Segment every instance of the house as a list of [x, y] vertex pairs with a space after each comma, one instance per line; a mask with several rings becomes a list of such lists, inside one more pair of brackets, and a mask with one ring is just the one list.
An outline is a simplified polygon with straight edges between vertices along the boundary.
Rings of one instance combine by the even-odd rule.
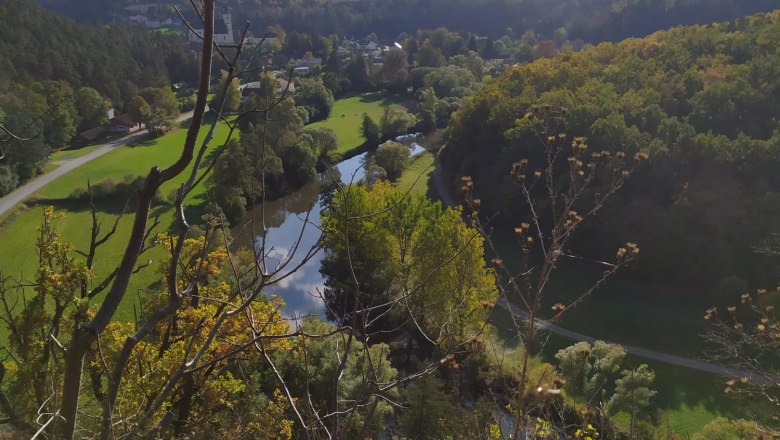
[[311, 69], [323, 63], [323, 59], [321, 58], [311, 57], [305, 56], [300, 59], [295, 61], [294, 63], [296, 67], [306, 67]]
[[276, 85], [277, 97], [281, 97], [285, 93], [289, 95], [295, 92], [295, 84], [291, 81], [289, 81], [283, 78], [279, 78]]
[[110, 123], [108, 127], [108, 131], [112, 133], [127, 133], [135, 127], [135, 123], [132, 119], [129, 113], [124, 113], [110, 119]]
[[106, 126], [100, 126], [95, 128], [90, 129], [78, 134], [78, 137], [83, 140], [88, 142], [92, 142], [97, 140], [105, 136], [108, 132]]
[[[230, 45], [235, 43], [233, 34], [232, 17], [230, 13], [222, 14], [221, 19], [215, 20], [214, 36], [214, 40], [217, 44]], [[189, 43], [199, 43], [202, 41], [203, 29], [194, 29], [194, 33], [191, 29], [189, 36]]]
[[[258, 94], [262, 88], [262, 84], [259, 80], [241, 85], [239, 87], [242, 93], [242, 103], [246, 102], [250, 96]], [[283, 94], [289, 95], [295, 92], [295, 85], [294, 83], [283, 78], [278, 78], [276, 85], [276, 97], [281, 98]]]
[[[120, 133], [125, 132], [117, 128], [117, 131], [112, 131], [113, 125], [102, 125], [88, 130], [87, 130], [78, 134], [78, 139], [88, 142], [92, 142], [102, 138], [109, 134], [111, 132], [116, 132]], [[110, 107], [107, 111], [106, 116], [109, 121], [113, 121], [116, 119], [115, 115], [115, 111], [113, 107]], [[118, 127], [128, 122], [132, 124], [132, 121], [128, 113], [127, 117], [117, 121], [117, 127]], [[132, 125], [127, 131], [128, 131], [133, 127]]]
[[259, 46], [264, 49], [270, 48], [277, 44], [278, 38], [276, 35], [272, 35], [257, 37], [250, 33], [244, 40], [244, 44], [248, 46]]

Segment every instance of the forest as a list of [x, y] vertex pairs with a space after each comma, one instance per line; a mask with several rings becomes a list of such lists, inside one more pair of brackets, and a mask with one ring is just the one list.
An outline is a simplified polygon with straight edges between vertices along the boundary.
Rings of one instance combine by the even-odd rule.
[[[0, 137], [0, 144], [6, 155], [0, 166], [0, 194], [4, 195], [21, 183], [40, 173], [52, 150], [70, 146], [77, 134], [108, 122], [108, 108], [115, 108], [117, 116], [125, 111], [133, 98], [143, 95], [153, 104], [143, 122], [150, 122], [152, 111], [166, 106], [164, 113], [157, 112], [157, 121], [169, 120], [178, 116], [179, 106], [171, 90], [170, 83], [195, 84], [197, 60], [177, 39], [158, 34], [151, 34], [120, 24], [101, 27], [77, 23], [72, 20], [41, 8], [33, 1], [4, 1], [0, 2], [0, 17], [4, 25], [0, 28], [0, 122], [16, 136], [30, 141], [23, 145], [6, 136]], [[159, 90], [168, 100], [168, 106], [156, 105], [160, 99], [149, 98], [154, 89]]]
[[780, 216], [778, 168], [780, 157], [780, 131], [777, 102], [780, 97], [778, 38], [780, 31], [780, 15], [776, 12], [739, 19], [730, 23], [680, 28], [618, 43], [605, 43], [513, 68], [468, 98], [452, 118], [442, 161], [454, 180], [463, 175], [472, 176], [485, 213], [502, 212], [499, 221], [514, 224], [526, 220], [510, 177], [511, 165], [527, 155], [527, 146], [534, 138], [524, 125], [523, 115], [547, 103], [567, 108], [565, 131], [572, 136], [585, 136], [594, 151], [646, 152], [652, 157], [649, 163], [635, 174], [613, 204], [607, 207], [602, 217], [588, 225], [588, 233], [575, 244], [581, 250], [629, 240], [643, 244], [643, 257], [631, 270], [631, 276], [663, 283], [701, 287], [702, 295], [771, 281], [771, 262], [754, 251], [771, 237]]
[[[230, 0], [225, 3], [238, 18], [251, 21], [256, 34], [262, 33], [268, 25], [280, 25], [286, 30], [321, 34], [364, 35], [375, 33], [387, 39], [419, 29], [432, 29], [442, 26], [459, 31], [468, 31], [498, 39], [507, 28], [513, 28], [518, 36], [528, 30], [533, 30], [548, 39], [559, 29], [565, 29], [571, 40], [581, 39], [587, 42], [614, 41], [629, 37], [642, 36], [667, 27], [728, 20], [760, 11], [768, 11], [777, 5], [773, 0], [576, 0], [555, 1], [552, 8], [548, 0], [368, 0], [347, 1], [315, 0]], [[78, 19], [94, 22], [110, 22], [116, 14], [131, 3], [126, 0], [97, 1], [55, 0], [43, 0], [41, 4]], [[164, 10], [170, 2], [157, 2]], [[187, 7], [186, 1], [177, 3]]]

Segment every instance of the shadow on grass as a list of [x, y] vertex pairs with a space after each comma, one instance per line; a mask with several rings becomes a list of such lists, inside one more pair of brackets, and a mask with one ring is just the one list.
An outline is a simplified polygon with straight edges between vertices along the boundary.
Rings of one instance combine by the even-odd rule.
[[[143, 147], [156, 146], [159, 139], [171, 133], [171, 131], [160, 136], [151, 136], [150, 134], [146, 133], [129, 140], [126, 144], [131, 147]], [[204, 115], [204, 119], [200, 127], [206, 127], [213, 123], [216, 117], [216, 116], [213, 112], [209, 112]], [[191, 120], [185, 120], [175, 124], [175, 130], [185, 130], [189, 128]]]
[[[27, 206], [34, 208], [50, 206], [59, 211], [63, 211], [71, 213], [88, 213], [91, 209], [89, 200], [82, 198], [65, 198], [61, 199], [37, 199]], [[94, 200], [95, 211], [100, 214], [107, 214], [118, 215], [124, 212], [129, 216], [134, 215], [136, 208], [136, 203], [135, 199], [127, 200], [121, 197]], [[172, 215], [173, 210], [173, 206], [169, 203], [159, 200], [155, 200], [152, 205], [149, 218], [153, 218], [159, 215]]]
[[383, 106], [398, 104], [404, 101], [405, 97], [398, 95], [388, 95], [381, 93], [376, 92], [367, 94], [358, 95], [356, 96], [360, 96], [360, 102], [367, 103], [375, 103], [379, 102]]
[[[651, 388], [659, 392], [654, 399], [655, 407], [660, 410], [677, 413], [682, 415], [696, 413], [704, 417], [708, 415], [713, 416], [756, 418], [757, 408], [741, 405], [725, 396], [723, 392], [725, 378], [688, 368], [680, 367], [629, 355], [624, 362], [623, 369], [636, 368], [642, 364], [647, 364], [656, 374], [656, 378]], [[497, 329], [500, 339], [509, 346], [516, 346], [520, 340], [519, 333], [516, 329], [508, 312], [501, 308], [494, 308], [491, 312], [490, 321]], [[540, 346], [536, 349], [545, 362], [557, 365], [555, 354], [561, 349], [574, 345], [576, 341], [556, 335], [543, 332], [539, 335]]]

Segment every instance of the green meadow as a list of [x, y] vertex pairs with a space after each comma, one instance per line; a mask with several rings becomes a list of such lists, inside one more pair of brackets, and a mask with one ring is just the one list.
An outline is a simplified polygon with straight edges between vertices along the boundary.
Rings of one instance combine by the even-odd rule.
[[331, 115], [327, 120], [314, 123], [312, 127], [324, 127], [332, 129], [336, 133], [340, 144], [337, 153], [345, 153], [361, 146], [365, 142], [365, 138], [361, 135], [360, 130], [363, 119], [363, 114], [367, 114], [377, 123], [380, 119], [386, 106], [396, 105], [398, 100], [377, 93], [354, 96], [338, 100], [334, 104]]
[[[3, 245], [3, 251], [0, 255], [0, 266], [4, 274], [29, 280], [34, 278], [37, 265], [35, 239], [45, 206], [51, 206], [65, 214], [64, 218], [57, 221], [56, 226], [63, 240], [72, 243], [75, 249], [82, 250], [88, 247], [92, 221], [88, 203], [68, 197], [76, 190], [86, 188], [88, 180], [95, 183], [109, 177], [120, 181], [126, 176], [143, 176], [154, 166], [165, 167], [173, 163], [180, 153], [186, 134], [186, 129], [181, 127], [159, 138], [146, 140], [133, 145], [123, 146], [57, 179], [36, 194], [34, 202], [20, 208], [7, 216], [0, 230], [0, 241]], [[128, 295], [118, 313], [118, 319], [133, 320], [133, 305], [144, 291], [155, 285], [158, 279], [156, 271], [163, 254], [162, 249], [155, 247], [142, 256], [141, 262], [151, 262], [147, 268], [143, 269], [133, 278]], [[123, 253], [132, 224], [132, 212], [121, 217], [115, 236], [99, 249], [94, 273], [96, 282], [110, 272]], [[97, 213], [103, 232], [110, 230], [123, 208], [124, 200], [106, 200], [96, 203]], [[161, 203], [153, 208], [152, 215], [160, 221], [155, 231], [162, 232], [170, 230], [173, 224], [173, 209], [169, 203]], [[228, 132], [227, 125], [219, 124], [207, 154], [211, 154], [223, 143]], [[189, 170], [177, 179], [163, 186], [160, 193], [166, 197], [189, 176]], [[189, 205], [200, 206], [205, 198], [205, 187], [202, 183], [192, 193]], [[189, 216], [199, 216], [198, 210], [191, 210]], [[200, 141], [206, 136], [205, 126], [201, 133]]]
[[401, 176], [396, 183], [397, 188], [402, 191], [407, 192], [413, 195], [421, 194], [430, 196], [431, 187], [429, 183], [435, 168], [434, 163], [434, 155], [429, 152], [424, 152], [413, 157], [410, 165], [406, 168]]
[[[30, 280], [34, 278], [37, 265], [35, 239], [45, 206], [52, 206], [66, 216], [56, 224], [64, 241], [72, 243], [75, 249], [85, 249], [89, 244], [92, 220], [88, 203], [69, 197], [75, 192], [86, 188], [88, 181], [94, 184], [108, 178], [121, 181], [128, 177], [144, 176], [154, 166], [165, 167], [173, 163], [179, 155], [186, 136], [186, 122], [178, 128], [156, 139], [149, 139], [130, 145], [123, 146], [82, 166], [50, 183], [33, 196], [33, 200], [4, 216], [0, 225], [0, 243], [4, 244], [0, 256], [0, 269], [3, 274]], [[366, 94], [340, 100], [335, 103], [331, 119], [314, 124], [333, 128], [341, 142], [339, 152], [345, 152], [360, 146], [364, 141], [359, 131], [364, 112], [376, 120], [382, 116], [384, 106], [393, 105], [396, 101], [377, 94]], [[152, 262], [134, 276], [127, 296], [117, 315], [119, 320], [133, 320], [134, 306], [146, 291], [155, 287], [159, 279], [157, 271], [163, 252], [161, 248], [155, 247], [142, 256], [140, 262]], [[96, 282], [110, 272], [121, 257], [132, 225], [132, 212], [120, 218], [115, 236], [99, 250], [94, 272]], [[121, 212], [125, 200], [105, 200], [96, 203], [97, 215], [104, 232], [109, 230]], [[153, 208], [152, 216], [158, 220], [157, 232], [169, 231], [173, 226], [173, 209], [169, 203], [161, 203]], [[190, 195], [188, 217], [197, 221], [206, 198], [206, 187], [202, 182]], [[53, 153], [52, 162], [77, 158], [94, 150], [95, 146]], [[177, 187], [188, 178], [191, 169], [161, 187], [160, 194], [163, 199], [169, 199]], [[229, 131], [225, 124], [219, 124], [207, 153], [207, 157], [223, 144]], [[198, 146], [206, 134], [208, 125], [201, 130]]]

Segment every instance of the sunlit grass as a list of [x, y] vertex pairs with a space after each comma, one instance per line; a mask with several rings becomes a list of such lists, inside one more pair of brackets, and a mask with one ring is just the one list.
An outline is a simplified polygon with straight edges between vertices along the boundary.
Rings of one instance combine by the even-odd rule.
[[332, 129], [335, 133], [339, 140], [339, 147], [336, 153], [344, 153], [359, 147], [365, 142], [365, 138], [361, 135], [360, 130], [363, 119], [363, 114], [368, 114], [375, 122], [379, 121], [384, 111], [385, 106], [397, 104], [397, 100], [381, 94], [364, 94], [338, 100], [334, 104], [331, 115], [327, 120], [314, 123], [312, 127], [324, 127]]
[[[59, 178], [43, 188], [37, 196], [44, 198], [42, 205], [51, 205], [66, 214], [65, 218], [57, 222], [56, 226], [64, 240], [73, 244], [76, 249], [84, 250], [88, 246], [92, 221], [88, 203], [68, 198], [75, 190], [86, 187], [88, 180], [94, 183], [108, 177], [121, 181], [126, 176], [144, 176], [152, 166], [166, 167], [173, 163], [180, 153], [186, 134], [185, 128], [180, 128], [159, 138], [145, 141], [133, 146], [123, 146]], [[38, 226], [42, 219], [42, 206], [33, 206], [16, 212], [9, 216], [0, 229], [0, 241], [3, 245], [3, 250], [0, 254], [0, 267], [4, 274], [28, 280], [34, 278], [37, 265], [35, 243]], [[152, 261], [149, 267], [143, 269], [133, 277], [125, 299], [116, 316], [118, 320], [133, 320], [133, 305], [137, 300], [137, 294], [155, 284], [160, 276], [155, 272], [163, 255], [162, 249], [155, 247], [141, 257], [140, 263]], [[124, 216], [119, 222], [116, 234], [106, 245], [100, 248], [94, 270], [96, 282], [110, 273], [122, 256], [131, 231], [133, 217], [132, 212]], [[110, 200], [97, 203], [98, 215], [104, 233], [110, 229], [124, 205], [124, 200]], [[170, 230], [173, 224], [173, 208], [169, 203], [153, 207], [152, 217], [159, 217], [158, 232]], [[188, 204], [194, 208], [187, 212], [191, 219], [200, 215], [199, 209], [203, 204], [206, 188], [202, 182], [192, 193]], [[219, 124], [207, 154], [213, 153], [223, 142], [228, 131], [226, 124]], [[168, 195], [189, 176], [190, 169], [161, 188], [161, 195]], [[206, 135], [205, 126], [200, 139]]]
[[396, 187], [401, 191], [415, 195], [419, 194], [426, 195], [429, 189], [429, 180], [431, 179], [434, 169], [434, 157], [432, 153], [425, 152], [412, 158], [411, 164], [406, 168], [401, 176], [396, 183]]

